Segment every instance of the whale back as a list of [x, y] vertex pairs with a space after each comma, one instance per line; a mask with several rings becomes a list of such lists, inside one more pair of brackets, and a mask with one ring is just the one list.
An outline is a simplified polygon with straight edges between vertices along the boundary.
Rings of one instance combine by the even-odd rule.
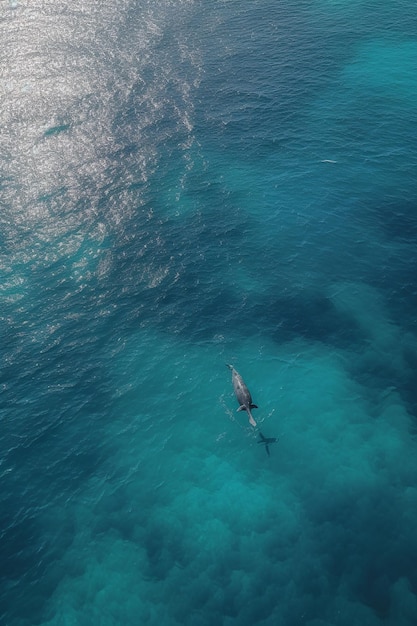
[[247, 412], [250, 424], [254, 427], [256, 427], [256, 422], [253, 417], [251, 411], [252, 408], [257, 408], [257, 405], [253, 404], [251, 395], [248, 388], [240, 374], [238, 373], [232, 365], [226, 364], [232, 373], [232, 382], [234, 389], [235, 394], [239, 405], [238, 412], [243, 410]]
[[250, 408], [252, 403], [252, 398], [250, 392], [241, 375], [234, 369], [232, 371], [232, 381], [236, 397], [240, 405], [242, 405], [245, 407]]

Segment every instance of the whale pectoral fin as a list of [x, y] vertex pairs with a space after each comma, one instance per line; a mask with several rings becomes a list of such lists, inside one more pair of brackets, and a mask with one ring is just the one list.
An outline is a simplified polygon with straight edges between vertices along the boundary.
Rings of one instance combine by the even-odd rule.
[[244, 405], [242, 405], [237, 409], [238, 413], [239, 411], [243, 411], [247, 409], [246, 408]]
[[250, 407], [251, 409], [256, 408], [257, 408], [259, 407], [255, 404], [251, 404]]

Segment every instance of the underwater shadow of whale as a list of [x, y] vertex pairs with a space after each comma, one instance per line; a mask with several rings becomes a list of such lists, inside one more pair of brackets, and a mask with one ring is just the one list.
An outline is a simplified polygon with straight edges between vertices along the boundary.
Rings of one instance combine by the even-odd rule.
[[277, 438], [268, 438], [264, 436], [261, 432], [259, 432], [260, 440], [256, 443], [265, 445], [265, 449], [268, 456], [270, 456], [270, 454], [269, 445], [278, 441]]

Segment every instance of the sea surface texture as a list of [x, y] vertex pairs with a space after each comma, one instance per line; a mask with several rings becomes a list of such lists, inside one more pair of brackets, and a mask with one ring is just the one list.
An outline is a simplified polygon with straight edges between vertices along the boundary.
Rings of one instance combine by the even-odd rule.
[[[0, 526], [0, 624], [6, 626], [411, 626], [417, 625], [417, 2], [413, 0], [2, 0], [0, 7], [0, 327], [1, 331]], [[238, 412], [227, 362], [240, 372], [252, 393], [258, 427], [251, 428], [246, 412]], [[279, 439], [267, 451], [258, 434]]]

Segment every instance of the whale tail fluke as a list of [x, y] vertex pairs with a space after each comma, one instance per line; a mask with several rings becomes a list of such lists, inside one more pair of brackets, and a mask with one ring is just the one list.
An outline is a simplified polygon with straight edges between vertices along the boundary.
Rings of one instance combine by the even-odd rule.
[[242, 405], [238, 407], [237, 411], [246, 411], [248, 415], [249, 421], [252, 426], [256, 428], [257, 424], [252, 415], [250, 409], [246, 405]]
[[234, 369], [232, 365], [226, 363], [225, 366], [226, 364], [226, 368], [227, 367], [232, 371]]
[[246, 408], [249, 420], [250, 423], [252, 427], [256, 428], [257, 426], [257, 424], [253, 417], [249, 408]]
[[258, 443], [266, 443], [267, 441], [267, 440], [261, 432], [259, 430], [260, 441], [259, 439]]

